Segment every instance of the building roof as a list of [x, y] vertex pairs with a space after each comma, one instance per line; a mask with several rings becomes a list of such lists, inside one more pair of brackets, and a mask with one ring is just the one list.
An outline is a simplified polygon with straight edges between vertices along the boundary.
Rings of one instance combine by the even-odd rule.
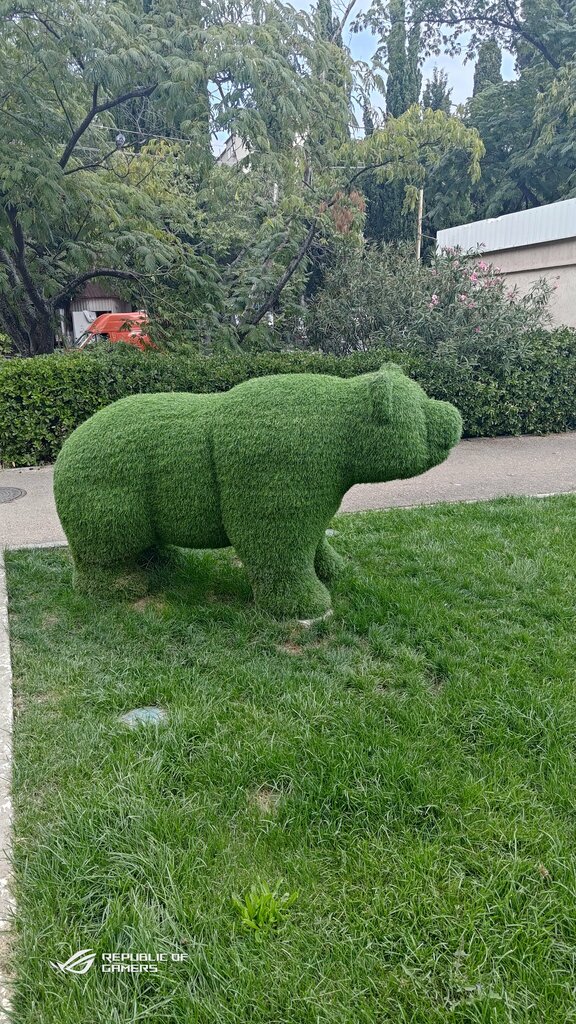
[[102, 284], [96, 279], [87, 282], [81, 292], [79, 293], [78, 298], [87, 299], [97, 299], [102, 298], [115, 297], [115, 293], [110, 284]]
[[465, 251], [480, 249], [484, 252], [492, 252], [538, 244], [551, 241], [576, 237], [576, 198], [523, 211], [441, 230], [437, 233], [437, 244], [439, 248], [458, 247]]

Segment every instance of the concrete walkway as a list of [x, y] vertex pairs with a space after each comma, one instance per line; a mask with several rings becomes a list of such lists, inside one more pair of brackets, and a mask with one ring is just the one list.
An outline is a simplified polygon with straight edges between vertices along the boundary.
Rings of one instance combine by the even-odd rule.
[[[384, 484], [358, 485], [352, 488], [344, 498], [341, 510], [346, 512], [437, 503], [481, 500], [510, 495], [541, 495], [576, 492], [576, 431], [557, 435], [465, 440], [460, 443], [445, 463], [416, 478]], [[26, 491], [26, 495], [11, 502], [0, 504], [0, 546], [42, 545], [65, 542], [65, 538], [57, 517], [52, 491], [52, 467], [25, 469], [7, 469], [0, 472], [0, 487], [18, 488]]]

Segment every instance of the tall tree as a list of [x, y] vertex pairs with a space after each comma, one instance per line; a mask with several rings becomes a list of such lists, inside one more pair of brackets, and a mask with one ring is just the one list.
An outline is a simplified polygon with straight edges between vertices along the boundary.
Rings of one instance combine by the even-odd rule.
[[331, 0], [318, 0], [317, 11], [316, 11], [319, 24], [319, 31], [320, 37], [327, 41], [337, 43], [335, 44], [342, 47], [342, 39], [339, 20], [333, 16]]
[[[385, 102], [387, 117], [399, 117], [419, 101], [422, 78], [420, 68], [422, 58], [420, 50], [420, 25], [412, 17], [412, 6], [404, 0], [388, 0], [386, 16], [378, 25], [379, 42], [375, 57], [376, 63], [382, 66], [386, 73]], [[366, 201], [366, 214], [365, 233], [367, 238], [381, 242], [396, 241], [412, 237], [415, 232], [415, 221], [412, 214], [407, 213], [404, 203], [405, 188], [401, 182], [389, 183], [378, 182], [373, 176], [367, 176], [362, 186]], [[360, 22], [366, 22], [361, 16]]]
[[[59, 308], [92, 278], [111, 278], [147, 295], [178, 282], [188, 291], [187, 301], [215, 302], [222, 291], [218, 265], [199, 243], [201, 215], [195, 202], [184, 203], [161, 175], [172, 157], [146, 134], [147, 154], [133, 145], [128, 130], [123, 145], [117, 143], [119, 113], [152, 96], [165, 126], [175, 125], [180, 162], [195, 167], [195, 189], [200, 183], [211, 133], [234, 132], [276, 164], [293, 156], [294, 140], [325, 119], [344, 115], [342, 97], [326, 78], [320, 82], [307, 69], [328, 65], [326, 48], [318, 44], [310, 17], [274, 2], [245, 3], [240, 11], [226, 0], [215, 0], [200, 27], [195, 4], [156, 0], [146, 10], [134, 0], [38, 0], [28, 8], [0, 0], [0, 233], [0, 326], [23, 355], [51, 352], [55, 343]], [[208, 84], [212, 95], [207, 122], [205, 108], [199, 111], [198, 95]], [[181, 115], [188, 106], [190, 121]]]
[[499, 85], [502, 81], [501, 67], [502, 61], [502, 55], [500, 47], [496, 41], [489, 39], [480, 44], [475, 68], [473, 86], [473, 96], [476, 96], [491, 85]]
[[366, 99], [363, 105], [363, 125], [365, 137], [373, 135], [375, 128], [374, 115], [369, 103]]
[[422, 97], [422, 104], [424, 108], [429, 108], [433, 110], [442, 110], [449, 115], [451, 108], [451, 95], [452, 91], [448, 86], [448, 74], [443, 70], [434, 65], [432, 78], [428, 80], [424, 89]]
[[407, 12], [405, 0], [390, 0], [389, 8], [390, 14], [390, 23], [386, 40], [387, 62], [386, 107], [388, 115], [398, 118], [412, 105], [418, 102], [420, 94], [422, 76], [420, 70], [420, 27], [418, 23], [407, 24]]

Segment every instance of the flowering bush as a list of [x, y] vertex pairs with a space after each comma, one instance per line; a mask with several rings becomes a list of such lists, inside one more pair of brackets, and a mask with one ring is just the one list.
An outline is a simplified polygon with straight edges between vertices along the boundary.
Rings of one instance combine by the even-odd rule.
[[475, 364], [506, 366], [523, 354], [526, 335], [550, 323], [548, 304], [554, 286], [542, 278], [523, 297], [496, 268], [476, 254], [453, 251], [435, 255], [428, 265], [417, 264], [412, 248], [389, 246], [382, 247], [366, 246], [364, 250], [346, 250], [336, 255], [321, 288], [311, 305], [307, 323], [307, 343], [309, 347], [341, 355], [377, 347]]

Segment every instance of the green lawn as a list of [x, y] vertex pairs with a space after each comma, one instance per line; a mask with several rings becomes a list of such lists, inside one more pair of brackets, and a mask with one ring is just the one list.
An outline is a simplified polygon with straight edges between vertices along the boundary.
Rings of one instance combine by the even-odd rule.
[[[576, 642], [575, 637], [576, 499], [565, 497], [344, 516], [336, 520], [335, 545], [350, 561], [335, 594], [335, 616], [309, 632], [255, 612], [242, 571], [229, 552], [192, 555], [156, 577], [154, 597], [134, 604], [107, 604], [71, 592], [71, 564], [64, 550], [10, 553], [8, 563], [15, 680], [15, 776], [18, 937], [14, 957], [17, 980], [15, 1024], [301, 1024], [439, 1024], [444, 1021], [561, 1024], [576, 1020], [575, 978], [576, 938]], [[189, 961], [161, 966], [157, 974], [102, 974], [96, 964], [85, 976], [60, 975], [48, 965], [86, 947], [101, 951], [187, 952]], [[299, 893], [278, 929], [254, 938], [232, 902], [259, 880], [274, 885], [282, 878], [282, 892]], [[121, 713], [141, 705], [161, 705], [170, 713], [167, 727], [129, 730], [116, 721]]]

